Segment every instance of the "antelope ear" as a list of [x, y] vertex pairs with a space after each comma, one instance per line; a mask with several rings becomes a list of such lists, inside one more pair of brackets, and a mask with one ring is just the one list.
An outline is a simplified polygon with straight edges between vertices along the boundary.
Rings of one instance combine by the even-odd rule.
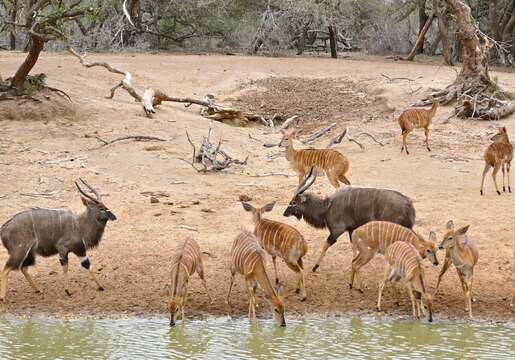
[[463, 234], [467, 233], [468, 229], [469, 229], [470, 225], [466, 225], [468, 226], [465, 226], [461, 228], [456, 231], [456, 234], [461, 235], [465, 235]]
[[272, 211], [274, 207], [276, 202], [274, 200], [274, 202], [267, 204], [262, 208], [263, 212], [268, 212]]
[[446, 228], [450, 230], [453, 230], [454, 228], [454, 224], [452, 220], [449, 220], [446, 225]]
[[81, 197], [82, 203], [86, 206], [93, 204], [93, 201], [90, 200], [82, 196]]
[[242, 206], [243, 206], [244, 210], [251, 212], [252, 212], [256, 209], [253, 206], [245, 202], [241, 202]]
[[300, 194], [299, 197], [301, 203], [304, 203], [305, 202], [307, 198], [305, 194]]
[[436, 233], [434, 231], [430, 231], [428, 238], [428, 241], [435, 242], [436, 240]]

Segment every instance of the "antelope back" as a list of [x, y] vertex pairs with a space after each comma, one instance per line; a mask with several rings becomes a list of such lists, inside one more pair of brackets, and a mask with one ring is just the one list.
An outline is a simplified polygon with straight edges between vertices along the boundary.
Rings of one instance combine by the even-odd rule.
[[416, 247], [420, 245], [420, 240], [416, 234], [410, 229], [395, 223], [384, 221], [371, 221], [357, 229], [353, 234], [354, 239], [354, 234], [367, 241], [367, 245], [374, 248], [377, 248], [379, 253], [385, 254], [387, 248], [396, 241], [403, 241], [411, 243]]
[[303, 252], [302, 257], [307, 251], [307, 245], [301, 233], [291, 226], [280, 222], [266, 219], [261, 219], [257, 224], [254, 231], [258, 240], [261, 245], [268, 253], [273, 254], [279, 253], [285, 259], [291, 250], [298, 249], [302, 250], [306, 248]]
[[299, 168], [308, 170], [312, 167], [319, 168], [326, 170], [337, 166], [341, 166], [348, 167], [348, 161], [342, 154], [335, 150], [331, 149], [304, 149], [296, 151], [294, 158], [294, 162], [295, 166]]
[[235, 238], [231, 251], [231, 266], [233, 270], [243, 275], [247, 275], [251, 274], [258, 263], [262, 264], [264, 269], [265, 258], [265, 254], [254, 235], [248, 231], [244, 230]]
[[179, 242], [172, 257], [172, 273], [177, 272], [181, 267], [188, 275], [188, 276], [193, 274], [201, 261], [201, 253], [200, 248], [197, 242], [191, 237], [188, 237], [180, 242]]
[[397, 241], [390, 245], [386, 250], [385, 257], [389, 263], [395, 270], [398, 275], [407, 280], [410, 280], [421, 273], [421, 258], [416, 249], [409, 243], [401, 241]]

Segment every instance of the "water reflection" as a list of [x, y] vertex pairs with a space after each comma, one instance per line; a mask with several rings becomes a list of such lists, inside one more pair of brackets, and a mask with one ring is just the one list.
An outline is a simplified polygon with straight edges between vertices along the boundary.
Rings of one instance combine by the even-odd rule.
[[228, 318], [220, 318], [201, 321], [191, 321], [170, 329], [166, 318], [152, 319], [97, 320], [77, 320], [69, 321], [42, 319], [20, 320], [0, 320], [0, 359], [160, 359], [209, 359], [222, 357], [232, 359], [291, 359], [295, 358], [312, 359], [327, 359], [380, 357], [403, 359], [436, 357], [455, 358], [515, 359], [515, 324], [501, 325], [434, 323], [433, 324], [401, 321], [387, 321], [360, 318], [298, 321], [290, 320], [286, 328], [276, 327], [272, 320], [260, 320], [258, 326], [251, 326], [246, 319], [232, 320]]

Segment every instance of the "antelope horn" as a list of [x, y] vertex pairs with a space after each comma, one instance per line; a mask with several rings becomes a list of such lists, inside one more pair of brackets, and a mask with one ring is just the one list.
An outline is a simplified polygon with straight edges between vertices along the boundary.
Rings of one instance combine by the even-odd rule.
[[96, 200], [99, 201], [101, 201], [101, 197], [99, 193], [91, 186], [84, 180], [81, 178], [78, 179], [96, 196]]
[[314, 167], [312, 167], [309, 174], [305, 177], [303, 181], [299, 186], [294, 195], [295, 196], [301, 194], [305, 191], [315, 182], [316, 178], [316, 172]]

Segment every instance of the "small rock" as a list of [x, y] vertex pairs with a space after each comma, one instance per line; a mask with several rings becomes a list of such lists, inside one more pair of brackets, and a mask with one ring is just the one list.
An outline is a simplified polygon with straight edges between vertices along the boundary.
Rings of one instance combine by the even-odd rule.
[[154, 216], [157, 217], [161, 216], [163, 214], [161, 213], [155, 213]]
[[151, 196], [150, 198], [150, 202], [151, 204], [158, 203], [160, 202], [158, 198], [154, 196]]
[[201, 211], [207, 213], [212, 213], [215, 211], [209, 208], [202, 208]]
[[252, 201], [252, 198], [245, 194], [241, 194], [243, 195], [239, 195], [239, 201], [246, 201], [244, 202]]
[[196, 200], [192, 202], [193, 205], [197, 205], [200, 204], [200, 201]]

